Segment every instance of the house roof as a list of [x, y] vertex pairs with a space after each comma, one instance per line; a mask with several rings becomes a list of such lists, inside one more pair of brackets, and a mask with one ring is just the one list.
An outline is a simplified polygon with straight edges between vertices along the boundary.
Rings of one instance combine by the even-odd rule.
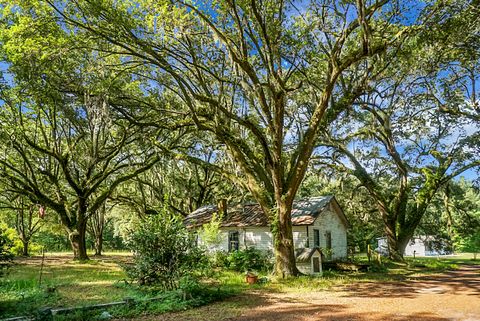
[[296, 262], [299, 263], [305, 263], [310, 262], [311, 257], [313, 256], [315, 252], [318, 252], [320, 256], [322, 256], [322, 252], [321, 252], [320, 248], [316, 247], [312, 248], [300, 248], [296, 250]]
[[[293, 202], [292, 216], [292, 225], [309, 225], [313, 224], [316, 218], [326, 209], [328, 204], [335, 202], [337, 211], [345, 225], [348, 226], [348, 222], [343, 212], [332, 194], [327, 196], [316, 197], [295, 201]], [[227, 210], [227, 215], [223, 217], [221, 227], [240, 227], [263, 226], [269, 226], [268, 220], [261, 209], [260, 205], [253, 203], [248, 204], [241, 204], [234, 206], [229, 206]], [[213, 214], [218, 211], [218, 206], [210, 205], [199, 208], [185, 218], [185, 224], [189, 227], [198, 227], [211, 221]]]

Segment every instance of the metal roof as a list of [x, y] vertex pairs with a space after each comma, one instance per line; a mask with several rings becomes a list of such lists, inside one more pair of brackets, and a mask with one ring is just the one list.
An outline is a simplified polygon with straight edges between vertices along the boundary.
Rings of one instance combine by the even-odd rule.
[[[239, 227], [262, 226], [268, 226], [270, 225], [259, 204], [249, 204], [241, 204], [234, 206], [229, 206], [227, 210], [227, 215], [223, 217], [221, 227]], [[320, 214], [334, 198], [333, 194], [328, 196], [316, 197], [294, 201], [292, 212], [292, 225], [311, 225]], [[218, 211], [218, 207], [213, 205], [209, 205], [200, 208], [188, 215], [185, 219], [185, 224], [189, 227], [198, 227], [211, 221], [213, 214]]]

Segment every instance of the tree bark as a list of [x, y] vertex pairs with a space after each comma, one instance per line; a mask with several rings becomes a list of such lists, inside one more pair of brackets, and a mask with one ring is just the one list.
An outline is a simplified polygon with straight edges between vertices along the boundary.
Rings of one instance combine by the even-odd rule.
[[405, 261], [403, 256], [408, 243], [412, 237], [414, 232], [414, 228], [407, 229], [404, 225], [397, 228], [396, 220], [391, 222], [386, 223], [385, 229], [385, 233], [387, 237], [388, 251], [389, 258], [394, 261], [401, 262]]
[[23, 245], [22, 252], [22, 256], [27, 257], [29, 256], [29, 240], [22, 240], [24, 239], [21, 240]]
[[86, 221], [80, 221], [75, 229], [69, 232], [69, 238], [74, 254], [74, 259], [82, 261], [90, 259], [87, 254], [86, 239]]
[[295, 252], [291, 220], [291, 213], [292, 207], [282, 202], [278, 206], [278, 221], [274, 222], [273, 227], [273, 231], [275, 255], [275, 274], [282, 277], [295, 276], [299, 275], [300, 273], [296, 266]]
[[404, 252], [409, 240], [399, 240], [396, 236], [391, 234], [387, 232], [387, 236], [388, 252], [389, 258], [394, 261], [400, 262], [404, 261], [404, 257], [403, 256]]
[[95, 256], [100, 256], [102, 255], [103, 245], [103, 233], [96, 235], [95, 242]]

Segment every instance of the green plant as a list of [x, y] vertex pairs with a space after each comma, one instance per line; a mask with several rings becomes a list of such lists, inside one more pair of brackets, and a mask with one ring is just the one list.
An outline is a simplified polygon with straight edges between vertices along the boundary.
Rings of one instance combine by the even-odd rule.
[[229, 264], [229, 260], [228, 259], [229, 255], [230, 254], [224, 251], [215, 251], [209, 255], [209, 260], [212, 267], [227, 268], [228, 268]]
[[197, 247], [194, 236], [188, 232], [180, 218], [176, 216], [171, 215], [164, 210], [163, 213], [149, 217], [144, 221], [140, 223], [129, 239], [128, 245], [134, 253], [134, 264], [126, 267], [127, 274], [141, 285], [157, 285], [166, 290], [178, 289], [179, 284], [179, 280], [183, 277], [191, 275], [205, 267], [206, 259], [204, 252]]
[[215, 246], [221, 244], [221, 239], [219, 231], [222, 221], [223, 217], [221, 213], [220, 214], [216, 213], [213, 213], [211, 221], [203, 225], [202, 227], [198, 232], [199, 237], [206, 246]]
[[241, 272], [249, 271], [254, 270], [260, 271], [261, 270], [267, 270], [272, 268], [271, 258], [267, 252], [256, 249], [256, 248], [251, 247], [244, 250], [242, 250], [231, 252], [227, 258], [228, 265], [227, 267], [233, 270]]
[[470, 235], [462, 239], [459, 245], [460, 249], [465, 252], [473, 253], [474, 258], [472, 259], [476, 260], [477, 256], [480, 251], [480, 229]]
[[13, 243], [11, 239], [9, 239], [4, 228], [0, 227], [0, 277], [4, 274], [6, 269], [12, 264], [13, 256], [11, 252], [11, 248], [13, 247]]

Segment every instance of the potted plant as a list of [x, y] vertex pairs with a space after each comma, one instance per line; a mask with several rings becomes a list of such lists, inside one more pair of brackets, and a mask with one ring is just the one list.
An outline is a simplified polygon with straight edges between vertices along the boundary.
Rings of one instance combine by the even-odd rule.
[[251, 271], [247, 271], [246, 276], [246, 282], [251, 285], [257, 283], [258, 279], [258, 275]]

